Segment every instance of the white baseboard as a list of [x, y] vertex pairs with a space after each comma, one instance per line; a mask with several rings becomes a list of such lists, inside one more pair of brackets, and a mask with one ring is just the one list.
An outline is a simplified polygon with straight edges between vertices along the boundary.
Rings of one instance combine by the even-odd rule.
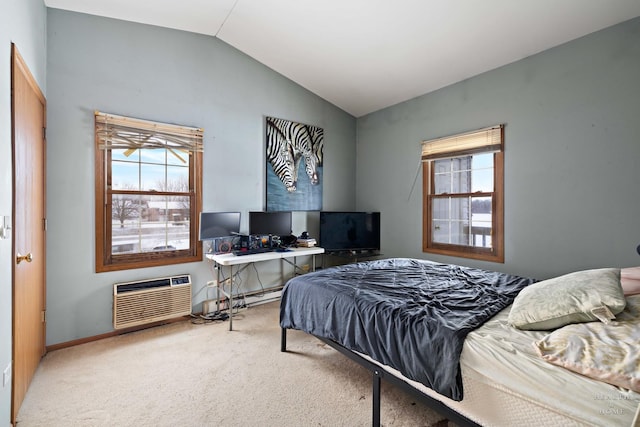
[[280, 299], [283, 290], [279, 290], [275, 291], [267, 292], [262, 295], [250, 295], [245, 297], [245, 304], [250, 307], [274, 301]]
[[[238, 308], [236, 303], [242, 302], [245, 308], [275, 301], [281, 298], [282, 290], [267, 291], [264, 293], [258, 293], [244, 296], [238, 295], [234, 296], [234, 307]], [[202, 314], [207, 314], [215, 312], [217, 309], [217, 299], [209, 299], [202, 302]], [[226, 307], [226, 300], [223, 304], [223, 307]]]

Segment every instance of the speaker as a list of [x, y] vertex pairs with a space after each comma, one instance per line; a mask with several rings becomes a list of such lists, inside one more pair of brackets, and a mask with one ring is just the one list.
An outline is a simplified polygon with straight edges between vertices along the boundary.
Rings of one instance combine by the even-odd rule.
[[233, 251], [234, 245], [234, 237], [224, 237], [222, 238], [217, 238], [213, 240], [213, 251], [216, 253], [229, 253]]
[[297, 237], [294, 235], [290, 235], [288, 236], [281, 236], [280, 238], [281, 240], [281, 244], [284, 246], [290, 246], [294, 245], [297, 241]]

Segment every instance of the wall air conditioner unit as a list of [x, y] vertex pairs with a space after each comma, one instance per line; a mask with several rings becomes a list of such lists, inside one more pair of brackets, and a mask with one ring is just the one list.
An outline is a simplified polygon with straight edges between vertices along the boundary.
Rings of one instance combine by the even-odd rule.
[[191, 314], [192, 308], [191, 303], [192, 299], [191, 280], [190, 275], [176, 276], [114, 284], [113, 315], [113, 323], [114, 329], [118, 329], [141, 325]]

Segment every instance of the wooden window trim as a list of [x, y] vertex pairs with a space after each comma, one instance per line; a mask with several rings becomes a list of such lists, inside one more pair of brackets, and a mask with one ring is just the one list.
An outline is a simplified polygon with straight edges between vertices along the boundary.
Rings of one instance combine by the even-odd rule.
[[[111, 160], [111, 150], [99, 148], [100, 143], [96, 134], [95, 157], [95, 272], [101, 272], [116, 271], [202, 261], [203, 257], [202, 245], [198, 242], [199, 213], [202, 209], [202, 151], [194, 151], [189, 153], [189, 185], [195, 194], [191, 194], [191, 202], [189, 227], [190, 239], [190, 249], [111, 256], [111, 242], [110, 234], [111, 214], [111, 206], [108, 202], [109, 198], [107, 193], [106, 184], [108, 171], [107, 167]], [[172, 195], [172, 192], [155, 192], [154, 195]]]
[[[504, 151], [496, 151], [494, 155], [494, 189], [492, 201], [492, 248], [484, 248], [432, 242], [432, 233], [431, 220], [433, 193], [434, 173], [431, 160], [423, 162], [423, 238], [422, 251], [427, 253], [480, 260], [500, 263], [504, 263]], [[461, 192], [460, 196], [466, 195]], [[455, 157], [462, 156], [456, 154]]]

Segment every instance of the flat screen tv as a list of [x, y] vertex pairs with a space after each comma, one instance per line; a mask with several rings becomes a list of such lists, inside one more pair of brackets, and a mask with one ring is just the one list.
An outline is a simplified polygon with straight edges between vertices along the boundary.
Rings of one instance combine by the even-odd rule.
[[249, 235], [263, 235], [288, 236], [292, 234], [292, 213], [289, 211], [281, 211], [259, 212], [255, 211], [253, 212], [249, 212]]
[[358, 252], [369, 251], [376, 251], [380, 250], [380, 212], [341, 212], [321, 211], [319, 218], [319, 245], [328, 252], [333, 252], [354, 251]]
[[240, 228], [240, 212], [200, 212], [200, 219], [199, 240], [203, 241], [217, 239], [215, 238], [227, 237], [239, 234]]

